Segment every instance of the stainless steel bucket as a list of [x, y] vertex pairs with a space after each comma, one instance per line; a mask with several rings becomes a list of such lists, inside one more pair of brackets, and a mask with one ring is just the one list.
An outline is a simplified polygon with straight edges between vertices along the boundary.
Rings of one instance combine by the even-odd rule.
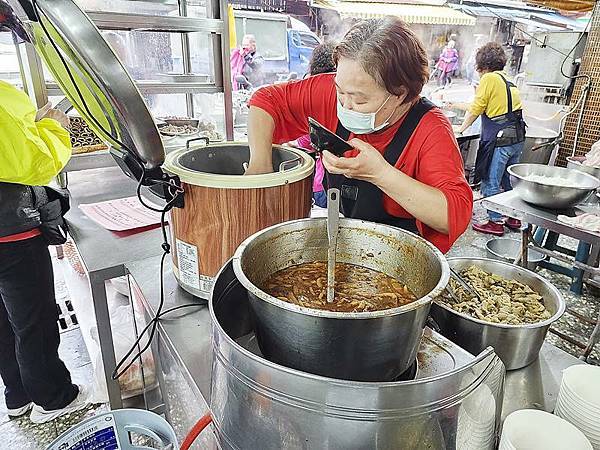
[[[434, 333], [423, 338], [424, 343], [437, 342], [441, 345], [426, 346], [419, 353], [420, 373], [414, 381], [388, 382], [355, 382], [323, 377], [292, 369], [264, 359], [256, 349], [246, 346], [254, 331], [247, 292], [236, 278], [230, 262], [218, 273], [209, 305], [212, 323], [213, 345], [212, 385], [210, 405], [220, 449], [303, 450], [361, 450], [368, 449], [389, 450], [450, 450], [472, 448], [492, 450], [499, 425], [505, 370], [500, 360], [489, 348], [475, 358]], [[432, 370], [432, 361], [443, 366], [442, 370]]]
[[522, 154], [519, 163], [525, 163], [542, 164], [546, 165], [550, 162], [554, 148], [556, 147], [556, 139], [559, 133], [556, 131], [549, 129], [537, 127], [528, 127], [526, 134], [526, 138]]
[[532, 324], [516, 325], [497, 324], [483, 321], [453, 310], [447, 306], [435, 303], [432, 307], [431, 314], [441, 330], [442, 334], [463, 348], [475, 354], [489, 346], [493, 347], [495, 351], [505, 364], [507, 370], [519, 369], [528, 365], [537, 359], [540, 350], [551, 324], [560, 318], [565, 311], [566, 305], [559, 291], [549, 282], [537, 274], [521, 267], [512, 264], [485, 258], [475, 258], [462, 257], [450, 258], [448, 262], [453, 269], [460, 271], [474, 265], [484, 270], [501, 276], [508, 279], [513, 279], [529, 286], [543, 297], [545, 306], [553, 316], [545, 321]]
[[263, 353], [267, 358], [282, 365], [311, 373], [343, 379], [366, 381], [391, 381], [404, 372], [413, 363], [432, 301], [446, 286], [449, 276], [448, 264], [442, 254], [421, 237], [397, 228], [358, 220], [341, 219], [338, 241], [338, 261], [360, 265], [382, 272], [402, 280], [420, 299], [402, 307], [381, 311], [357, 313], [332, 312], [305, 308], [272, 297], [259, 288], [274, 272], [296, 264], [327, 259], [326, 219], [300, 220], [279, 224], [255, 234], [240, 245], [233, 258], [233, 266], [237, 277], [248, 292], [257, 327], [258, 342]]

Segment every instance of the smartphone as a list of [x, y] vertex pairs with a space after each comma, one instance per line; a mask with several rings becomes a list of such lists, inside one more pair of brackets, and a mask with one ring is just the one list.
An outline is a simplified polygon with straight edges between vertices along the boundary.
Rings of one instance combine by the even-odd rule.
[[311, 117], [308, 118], [309, 124], [309, 129], [311, 144], [315, 150], [321, 152], [325, 150], [329, 151], [337, 156], [342, 156], [345, 152], [354, 149], [351, 145], [340, 137], [322, 125]]

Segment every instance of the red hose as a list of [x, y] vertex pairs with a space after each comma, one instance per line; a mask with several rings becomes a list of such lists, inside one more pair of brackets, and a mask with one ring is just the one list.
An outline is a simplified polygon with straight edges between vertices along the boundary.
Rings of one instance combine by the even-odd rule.
[[209, 412], [199, 419], [197, 423], [194, 425], [185, 438], [179, 450], [188, 450], [193, 443], [201, 432], [212, 422], [212, 418]]

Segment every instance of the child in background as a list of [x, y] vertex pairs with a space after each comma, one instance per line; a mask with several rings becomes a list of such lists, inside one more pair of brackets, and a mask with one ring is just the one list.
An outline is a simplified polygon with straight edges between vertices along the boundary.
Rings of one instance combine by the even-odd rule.
[[[321, 44], [314, 49], [309, 67], [309, 72], [310, 76], [326, 73], [335, 72], [336, 70], [332, 55], [335, 48], [335, 44], [331, 42]], [[325, 208], [327, 204], [327, 196], [323, 186], [323, 180], [325, 172], [321, 159], [317, 156], [315, 174], [313, 182], [313, 198], [317, 206]], [[312, 150], [309, 134], [297, 138], [295, 145], [300, 148], [308, 150]]]

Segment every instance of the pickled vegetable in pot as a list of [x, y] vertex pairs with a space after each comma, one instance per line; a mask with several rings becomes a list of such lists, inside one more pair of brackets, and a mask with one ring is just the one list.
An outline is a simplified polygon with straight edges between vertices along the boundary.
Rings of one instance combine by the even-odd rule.
[[402, 283], [396, 279], [383, 273], [361, 266], [345, 263], [336, 263], [335, 288], [335, 297], [333, 303], [327, 303], [327, 261], [317, 261], [292, 266], [272, 274], [263, 285], [262, 289], [270, 295], [284, 301], [309, 308], [340, 312], [362, 312], [375, 311], [399, 307], [415, 301], [417, 297]]

